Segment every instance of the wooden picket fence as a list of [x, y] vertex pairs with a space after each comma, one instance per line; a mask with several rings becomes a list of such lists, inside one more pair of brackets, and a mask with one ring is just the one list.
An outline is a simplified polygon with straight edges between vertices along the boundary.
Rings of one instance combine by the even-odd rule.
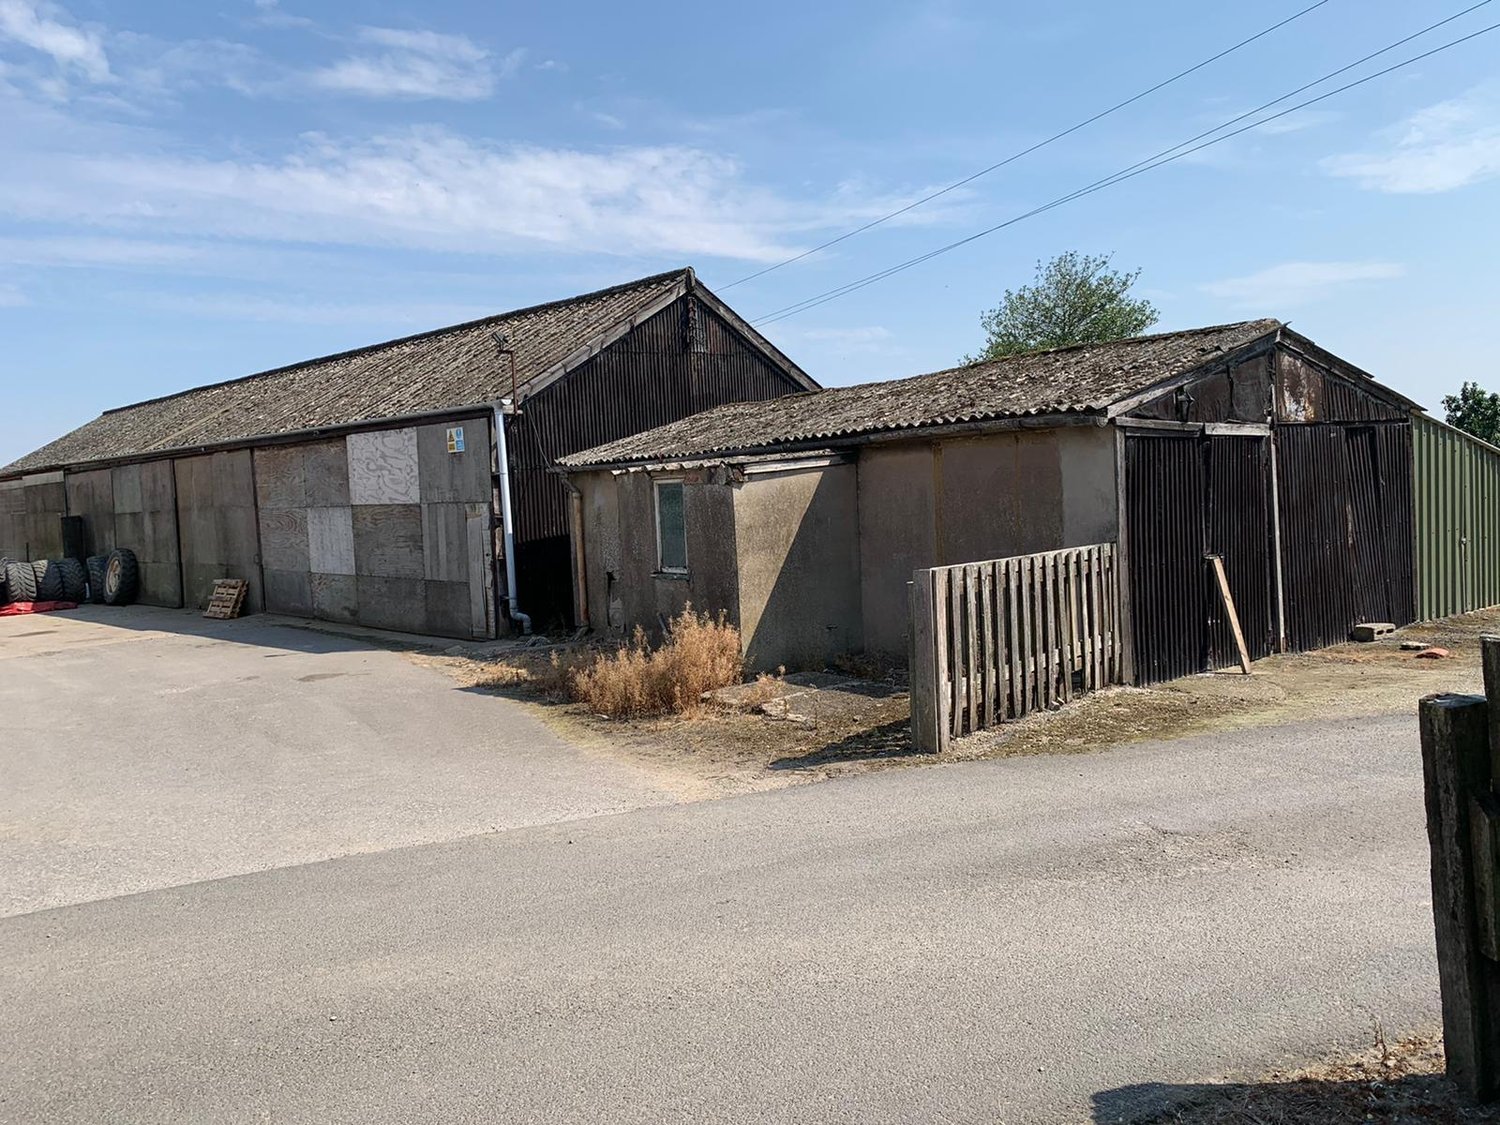
[[918, 749], [935, 752], [947, 749], [951, 739], [1069, 701], [1075, 696], [1125, 681], [1117, 548], [1113, 543], [1096, 545], [915, 571], [911, 585], [911, 700], [913, 740]]

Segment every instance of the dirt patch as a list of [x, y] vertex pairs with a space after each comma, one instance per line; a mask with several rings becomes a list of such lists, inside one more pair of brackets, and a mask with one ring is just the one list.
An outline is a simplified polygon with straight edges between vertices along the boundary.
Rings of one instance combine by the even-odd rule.
[[1405, 1123], [1421, 1122], [1436, 1125], [1500, 1122], [1500, 1108], [1465, 1106], [1456, 1088], [1444, 1078], [1445, 1060], [1440, 1036], [1416, 1036], [1387, 1047], [1381, 1040], [1363, 1053], [1332, 1058], [1307, 1068], [1272, 1072], [1261, 1081], [1189, 1088], [1181, 1104], [1157, 1116], [1130, 1119], [1141, 1125], [1342, 1125], [1350, 1122]]
[[[625, 758], [656, 773], [662, 782], [689, 796], [715, 796], [774, 788], [881, 768], [1042, 753], [1087, 752], [1121, 744], [1300, 721], [1414, 712], [1420, 697], [1439, 691], [1480, 691], [1479, 636], [1500, 631], [1500, 608], [1403, 629], [1372, 643], [1342, 645], [1313, 653], [1276, 656], [1255, 663], [1248, 677], [1236, 671], [1195, 676], [1145, 689], [1119, 688], [1090, 695], [1056, 712], [1045, 712], [960, 740], [941, 758], [915, 753], [909, 739], [909, 700], [899, 670], [873, 666], [831, 668], [827, 682], [863, 680], [868, 689], [799, 696], [781, 715], [761, 705], [786, 691], [762, 686], [748, 691], [738, 705], [712, 704], [693, 717], [623, 721], [609, 719], [562, 698], [558, 670], [577, 649], [573, 646], [515, 647], [477, 659], [469, 656], [409, 654], [410, 660], [443, 668], [466, 689], [500, 695], [528, 704], [565, 735], [598, 753]], [[1451, 656], [1424, 660], [1399, 646], [1414, 639], [1447, 648]]]

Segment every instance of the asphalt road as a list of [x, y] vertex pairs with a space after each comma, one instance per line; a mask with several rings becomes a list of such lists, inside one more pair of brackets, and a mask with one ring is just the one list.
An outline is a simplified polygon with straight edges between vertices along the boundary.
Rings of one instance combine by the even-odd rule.
[[460, 689], [451, 679], [363, 641], [285, 625], [264, 617], [214, 623], [191, 611], [91, 606], [67, 613], [0, 619], [0, 915], [341, 856], [611, 812], [677, 799], [651, 775], [568, 744], [518, 706]]
[[0, 1121], [1074, 1122], [1127, 1120], [1180, 1085], [1369, 1042], [1374, 1016], [1392, 1038], [1439, 1020], [1415, 721], [1390, 718], [1245, 733], [1098, 753], [900, 770], [715, 802], [644, 809], [181, 886], [0, 919], [0, 1042], [6, 1043]]

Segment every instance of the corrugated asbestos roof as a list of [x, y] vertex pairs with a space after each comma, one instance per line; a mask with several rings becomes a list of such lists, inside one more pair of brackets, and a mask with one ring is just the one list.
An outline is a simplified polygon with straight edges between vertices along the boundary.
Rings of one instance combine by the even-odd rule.
[[1, 469], [0, 475], [229, 442], [478, 405], [511, 395], [509, 363], [499, 352], [492, 333], [504, 331], [514, 351], [518, 386], [549, 372], [585, 345], [656, 304], [688, 281], [691, 272], [683, 269], [648, 277], [619, 286], [268, 371], [115, 409]]
[[1188, 372], [1279, 330], [1280, 321], [1264, 319], [1025, 354], [897, 380], [862, 384], [791, 395], [769, 401], [728, 405], [560, 459], [564, 467], [579, 468], [759, 449], [955, 423], [1028, 416], [1102, 412], [1117, 401]]

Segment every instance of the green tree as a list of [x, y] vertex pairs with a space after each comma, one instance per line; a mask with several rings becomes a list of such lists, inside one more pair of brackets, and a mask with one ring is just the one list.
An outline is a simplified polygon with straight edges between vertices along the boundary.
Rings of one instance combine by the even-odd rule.
[[1110, 268], [1112, 255], [1090, 256], [1068, 251], [1045, 263], [1039, 261], [1033, 283], [1016, 290], [1007, 289], [999, 305], [982, 315], [981, 324], [987, 338], [979, 354], [966, 357], [968, 362], [994, 359], [1029, 351], [1080, 344], [1104, 342], [1140, 334], [1157, 322], [1159, 311], [1147, 300], [1130, 296], [1130, 290], [1142, 271], [1123, 273]]
[[1485, 391], [1476, 383], [1466, 381], [1462, 385], [1458, 394], [1443, 396], [1442, 404], [1446, 412], [1446, 420], [1449, 424], [1491, 444], [1500, 444], [1500, 394]]

